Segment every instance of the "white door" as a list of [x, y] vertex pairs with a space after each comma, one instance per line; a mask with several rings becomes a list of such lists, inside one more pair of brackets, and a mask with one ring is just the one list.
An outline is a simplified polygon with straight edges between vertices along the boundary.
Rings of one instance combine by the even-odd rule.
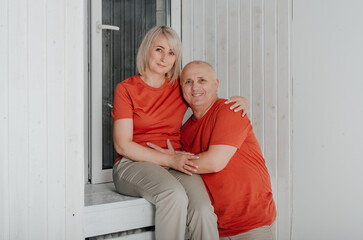
[[[112, 118], [111, 114], [114, 90], [117, 84], [127, 78], [137, 74], [136, 67], [136, 58], [137, 50], [146, 32], [155, 25], [170, 25], [171, 19], [171, 3], [175, 6], [173, 12], [177, 12], [176, 16], [180, 16], [180, 9], [178, 1], [164, 0], [150, 0], [146, 1], [132, 0], [92, 0], [90, 9], [90, 41], [91, 51], [90, 55], [91, 77], [89, 90], [90, 98], [90, 125], [89, 132], [90, 140], [89, 161], [90, 165], [89, 178], [92, 183], [112, 182], [111, 172], [114, 161], [117, 155], [113, 147], [112, 134]], [[176, 26], [179, 26], [180, 21], [174, 21]]]

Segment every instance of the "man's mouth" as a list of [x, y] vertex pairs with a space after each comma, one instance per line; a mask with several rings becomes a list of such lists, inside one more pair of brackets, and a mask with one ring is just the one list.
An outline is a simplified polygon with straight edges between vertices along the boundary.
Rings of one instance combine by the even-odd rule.
[[202, 93], [193, 93], [192, 95], [193, 97], [197, 97], [202, 95]]

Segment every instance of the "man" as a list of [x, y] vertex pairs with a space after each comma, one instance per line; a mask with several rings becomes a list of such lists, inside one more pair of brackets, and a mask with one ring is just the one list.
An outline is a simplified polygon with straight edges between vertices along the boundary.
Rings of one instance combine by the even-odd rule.
[[183, 91], [183, 96], [194, 113], [181, 129], [183, 147], [186, 151], [197, 154], [199, 159], [194, 161], [198, 166], [197, 173], [201, 174], [218, 218], [218, 231], [221, 239], [275, 239], [271, 226], [276, 219], [276, 210], [272, 195], [270, 179], [261, 150], [255, 136], [249, 119], [233, 113], [225, 103], [225, 99], [219, 99], [217, 93], [219, 81], [216, 77], [213, 69], [207, 62], [195, 61], [186, 65], [182, 71], [180, 83]]

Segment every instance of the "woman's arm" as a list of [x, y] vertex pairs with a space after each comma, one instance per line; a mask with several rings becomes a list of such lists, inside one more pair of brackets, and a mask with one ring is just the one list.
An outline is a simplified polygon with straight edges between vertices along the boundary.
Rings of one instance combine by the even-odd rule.
[[119, 154], [135, 161], [151, 162], [160, 165], [160, 166], [173, 168], [189, 175], [196, 171], [196, 164], [189, 160], [197, 159], [198, 157], [188, 153], [172, 154], [168, 154], [162, 153], [157, 151], [143, 146], [133, 141], [133, 119], [119, 119], [114, 122], [113, 133], [113, 138], [115, 150]]

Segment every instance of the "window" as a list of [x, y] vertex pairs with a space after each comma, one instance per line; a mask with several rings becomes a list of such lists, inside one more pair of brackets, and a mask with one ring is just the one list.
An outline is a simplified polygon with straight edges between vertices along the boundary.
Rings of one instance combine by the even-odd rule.
[[117, 155], [113, 148], [112, 133], [113, 124], [111, 114], [113, 100], [113, 96], [116, 85], [123, 80], [136, 74], [136, 56], [138, 48], [144, 36], [149, 29], [156, 25], [170, 25], [170, 4], [171, 0], [91, 0], [90, 17], [90, 38], [91, 54], [90, 52], [91, 79], [89, 88], [90, 100], [90, 149], [89, 153], [91, 170], [89, 174], [92, 183], [110, 182], [112, 179], [111, 172], [114, 161]]

